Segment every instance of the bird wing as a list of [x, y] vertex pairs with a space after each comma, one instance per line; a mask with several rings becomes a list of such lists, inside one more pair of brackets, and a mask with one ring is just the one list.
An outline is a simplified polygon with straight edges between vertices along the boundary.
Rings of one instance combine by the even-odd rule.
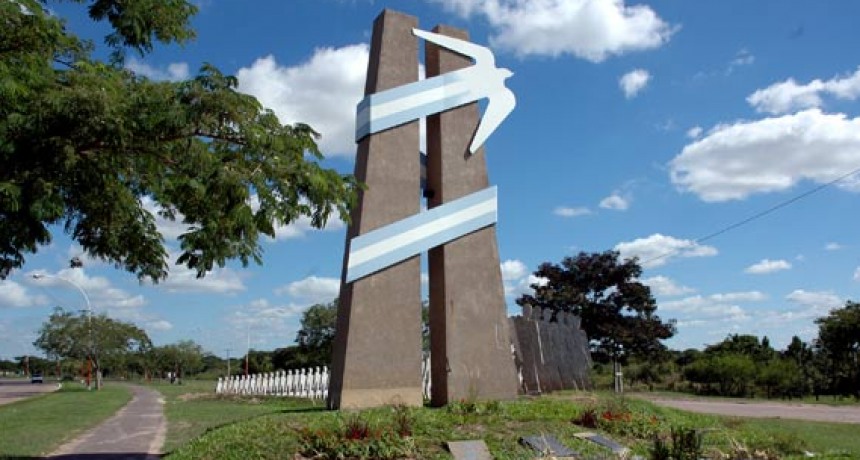
[[493, 132], [504, 120], [514, 108], [516, 104], [516, 99], [512, 91], [502, 86], [501, 90], [492, 93], [488, 95], [488, 104], [469, 149], [470, 153], [473, 154], [483, 145], [486, 140]]
[[426, 40], [475, 60], [475, 65], [487, 66], [490, 68], [495, 68], [495, 61], [494, 56], [488, 48], [463, 40], [413, 28], [413, 34]]

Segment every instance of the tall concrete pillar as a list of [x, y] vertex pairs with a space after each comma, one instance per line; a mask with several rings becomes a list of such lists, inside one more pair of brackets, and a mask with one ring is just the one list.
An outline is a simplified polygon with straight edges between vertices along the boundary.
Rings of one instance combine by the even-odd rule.
[[[517, 394], [518, 382], [514, 360], [511, 353], [506, 310], [494, 224], [429, 250], [432, 404], [442, 405], [465, 398], [490, 399], [514, 398]], [[433, 208], [489, 187], [483, 146], [471, 156], [468, 150], [480, 118], [478, 103], [473, 103], [427, 117], [427, 184], [432, 193], [427, 206]], [[425, 52], [426, 73], [429, 78], [471, 65], [471, 60], [427, 41]], [[465, 31], [445, 26], [437, 26], [433, 32], [467, 40], [469, 35]]]
[[[368, 187], [359, 197], [358, 205], [353, 211], [345, 252], [328, 402], [330, 408], [361, 408], [397, 403], [419, 406], [423, 403], [421, 373], [422, 340], [421, 335], [420, 258], [416, 256], [351, 283], [345, 283], [351, 238], [419, 213], [421, 196], [420, 185], [419, 126], [417, 121], [364, 137], [358, 145], [355, 176]], [[417, 18], [387, 10], [375, 20], [365, 94], [369, 94], [418, 81], [418, 41], [411, 29], [417, 26]]]

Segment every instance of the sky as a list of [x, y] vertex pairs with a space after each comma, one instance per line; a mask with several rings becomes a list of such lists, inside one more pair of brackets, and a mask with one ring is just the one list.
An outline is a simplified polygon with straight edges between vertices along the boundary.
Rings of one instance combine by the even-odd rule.
[[[860, 296], [860, 175], [851, 174], [860, 167], [860, 32], [860, 3], [840, 0], [648, 0], [644, 2], [621, 0], [199, 0], [200, 11], [193, 21], [198, 38], [185, 46], [159, 46], [152, 54], [127, 60], [126, 67], [154, 79], [186, 79], [207, 62], [239, 78], [239, 90], [256, 96], [285, 123], [306, 122], [320, 132], [325, 165], [345, 173], [353, 172], [355, 106], [362, 97], [373, 19], [386, 7], [417, 16], [423, 30], [445, 24], [469, 30], [471, 40], [494, 50], [497, 65], [515, 73], [506, 83], [517, 97], [517, 106], [486, 143], [489, 178], [499, 191], [498, 244], [509, 314], [521, 312], [514, 300], [537, 281], [532, 273], [543, 262], [559, 263], [565, 256], [616, 249], [625, 257], [639, 257], [644, 269], [640, 280], [653, 288], [661, 318], [677, 320], [678, 334], [666, 343], [674, 349], [701, 348], [733, 334], [767, 335], [775, 347], [785, 347], [794, 334], [811, 341], [818, 333], [814, 320]], [[311, 304], [330, 301], [338, 295], [346, 229], [337, 219], [318, 231], [303, 219], [278, 229], [277, 238], [264, 242], [264, 265], [227, 264], [199, 280], [186, 268], [173, 266], [166, 282], [141, 285], [134, 276], [88, 256], [57, 227], [52, 241], [0, 284], [0, 359], [38, 352], [31, 346], [37, 330], [56, 305], [71, 311], [86, 308], [82, 287], [95, 312], [139, 324], [158, 345], [191, 338], [219, 356], [242, 356], [247, 348], [268, 350], [293, 344], [302, 312]], [[79, 35], [100, 40], [106, 29], [89, 21], [75, 3], [49, 4]], [[160, 221], [160, 227], [175, 261], [182, 223]], [[83, 259], [83, 268], [68, 268], [71, 256]]]

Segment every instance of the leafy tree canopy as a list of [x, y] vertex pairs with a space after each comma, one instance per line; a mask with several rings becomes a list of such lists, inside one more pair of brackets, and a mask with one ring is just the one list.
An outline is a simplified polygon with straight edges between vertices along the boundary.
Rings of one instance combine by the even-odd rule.
[[195, 79], [182, 82], [154, 82], [121, 67], [127, 49], [145, 55], [158, 43], [183, 43], [195, 37], [189, 21], [198, 8], [186, 0], [69, 0], [87, 6], [91, 19], [110, 23], [111, 31], [104, 41], [112, 52], [109, 63], [92, 57], [93, 44], [79, 38], [66, 28], [63, 20], [47, 12], [48, 0], [0, 0], [0, 197], [0, 279], [24, 263], [26, 256], [52, 240], [51, 227], [60, 224], [88, 253], [155, 283], [167, 277], [167, 253], [151, 212], [143, 206], [146, 198], [159, 205], [162, 218], [183, 220], [191, 229], [179, 238], [182, 252], [177, 262], [196, 270], [199, 276], [231, 259], [261, 263], [260, 235], [274, 236], [275, 227], [309, 215], [314, 226], [322, 228], [335, 210], [345, 220], [358, 188], [355, 178], [321, 167], [316, 132], [306, 124], [282, 125], [272, 111], [263, 108], [254, 97], [237, 92], [237, 80], [206, 64]]
[[581, 326], [595, 346], [595, 351], [600, 355], [619, 357], [622, 349], [624, 353], [645, 357], [660, 356], [665, 348], [659, 341], [671, 337], [675, 334], [674, 320], [664, 323], [655, 313], [658, 306], [648, 287], [637, 280], [642, 271], [636, 259], [620, 261], [618, 251], [608, 251], [601, 253], [590, 253], [580, 252], [577, 256], [564, 258], [560, 264], [542, 263], [534, 274], [545, 281], [530, 286], [534, 289], [534, 295], [524, 295], [517, 300], [518, 305], [549, 309], [554, 312], [570, 312], [581, 317]]

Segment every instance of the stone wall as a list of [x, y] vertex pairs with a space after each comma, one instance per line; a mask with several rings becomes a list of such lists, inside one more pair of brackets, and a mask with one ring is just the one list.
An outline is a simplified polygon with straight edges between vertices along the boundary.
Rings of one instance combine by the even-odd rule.
[[560, 313], [556, 321], [550, 321], [552, 311], [524, 307], [523, 315], [509, 318], [511, 334], [515, 349], [515, 357], [522, 376], [522, 389], [527, 394], [538, 394], [551, 391], [571, 389], [591, 389], [591, 384], [588, 374], [592, 364], [587, 336], [580, 326], [580, 317], [567, 313]]

